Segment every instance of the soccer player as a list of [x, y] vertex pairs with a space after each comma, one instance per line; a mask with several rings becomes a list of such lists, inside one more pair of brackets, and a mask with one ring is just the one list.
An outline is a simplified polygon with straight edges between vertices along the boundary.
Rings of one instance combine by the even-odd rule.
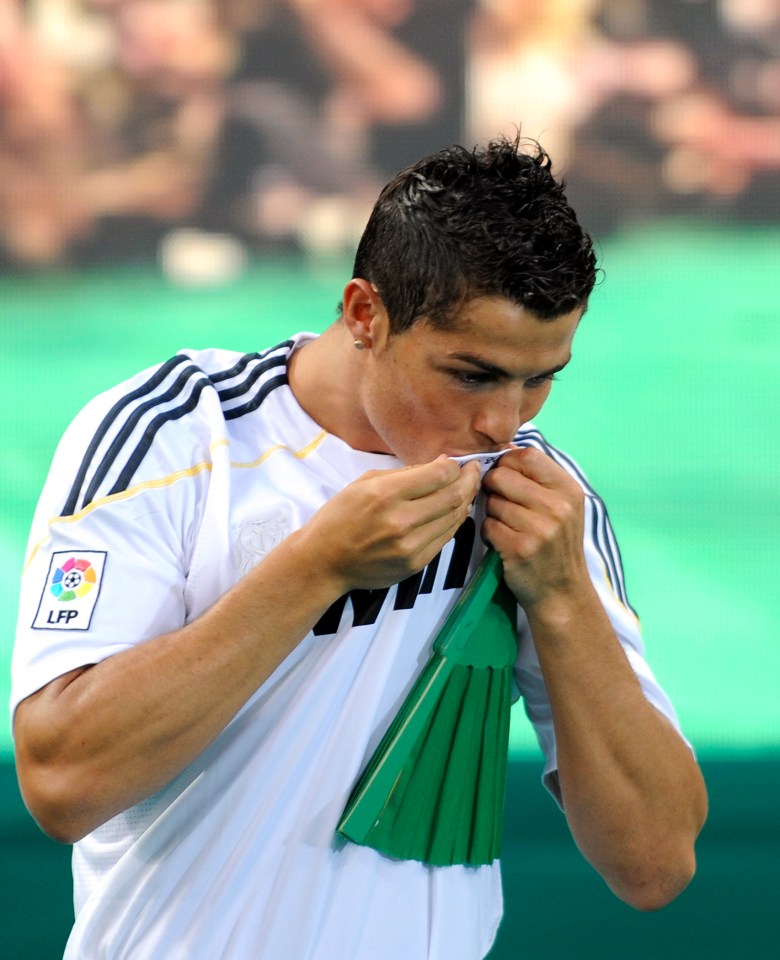
[[[519, 650], [514, 677], [545, 754], [544, 782], [562, 807], [577, 845], [618, 896], [642, 910], [657, 909], [679, 894], [694, 873], [694, 842], [705, 816], [706, 790], [671, 706], [647, 665], [604, 505], [569, 457], [549, 445], [531, 423], [567, 362], [597, 274], [593, 249], [539, 145], [500, 139], [483, 148], [447, 148], [400, 173], [381, 193], [358, 248], [337, 320], [320, 336], [301, 332], [261, 353], [184, 352], [94, 399], [75, 419], [58, 448], [33, 525], [22, 593], [12, 693], [18, 773], [25, 802], [46, 833], [74, 845], [75, 924], [66, 950], [67, 960], [419, 960], [475, 960], [488, 953], [503, 911], [499, 864], [438, 866], [390, 857], [338, 837], [336, 828], [353, 786], [430, 652], [431, 641], [490, 543], [502, 558], [505, 581], [517, 599]], [[449, 458], [511, 448], [481, 482], [478, 464]]]

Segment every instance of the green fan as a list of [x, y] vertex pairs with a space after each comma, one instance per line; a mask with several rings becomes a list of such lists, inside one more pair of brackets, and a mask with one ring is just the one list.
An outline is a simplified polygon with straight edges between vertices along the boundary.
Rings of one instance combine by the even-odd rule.
[[355, 786], [337, 829], [344, 837], [395, 858], [416, 860], [433, 865], [465, 864], [475, 866], [489, 863], [499, 856], [506, 780], [512, 669], [517, 653], [517, 601], [504, 582], [500, 556], [489, 549], [434, 641], [431, 656]]

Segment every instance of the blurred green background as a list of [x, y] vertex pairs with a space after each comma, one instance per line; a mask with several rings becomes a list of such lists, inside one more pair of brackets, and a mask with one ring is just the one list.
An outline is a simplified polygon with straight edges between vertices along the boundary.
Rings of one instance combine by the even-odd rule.
[[[713, 812], [700, 844], [700, 873], [689, 891], [660, 915], [638, 915], [616, 901], [577, 853], [560, 814], [539, 786], [539, 756], [521, 709], [514, 712], [505, 863], [507, 913], [493, 957], [599, 958], [679, 956], [769, 959], [780, 956], [775, 892], [780, 872], [780, 621], [776, 601], [776, 551], [780, 536], [780, 444], [777, 437], [778, 327], [780, 232], [777, 228], [665, 222], [616, 232], [600, 245], [603, 276], [575, 344], [574, 357], [538, 421], [550, 440], [575, 456], [605, 498], [621, 545], [631, 601], [641, 615], [650, 662], [673, 700], [709, 779]], [[220, 346], [243, 351], [257, 350], [298, 329], [322, 330], [332, 320], [349, 267], [346, 259], [262, 258], [231, 282], [196, 288], [175, 286], [150, 264], [3, 278], [0, 287], [4, 324], [1, 419], [5, 453], [2, 477], [0, 647], [6, 698], [19, 577], [31, 515], [55, 445], [68, 421], [94, 393], [184, 347]], [[0, 736], [0, 818], [3, 928], [9, 960], [45, 960], [59, 956], [70, 923], [68, 851], [43, 838], [24, 812], [14, 781], [9, 724], [4, 718]]]

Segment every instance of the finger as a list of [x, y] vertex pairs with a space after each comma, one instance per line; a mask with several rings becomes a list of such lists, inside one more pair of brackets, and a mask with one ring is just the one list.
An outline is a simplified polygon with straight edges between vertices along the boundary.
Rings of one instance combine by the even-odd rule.
[[475, 464], [469, 464], [475, 469], [463, 470], [453, 483], [410, 501], [407, 505], [410, 525], [421, 526], [442, 519], [449, 518], [461, 523], [469, 511], [479, 489], [479, 469]]
[[531, 529], [543, 534], [550, 526], [563, 528], [573, 523], [582, 524], [584, 492], [574, 481], [570, 490], [552, 489], [515, 473], [515, 478], [507, 479], [508, 495], [497, 492], [486, 497], [486, 515], [491, 516], [518, 530]]
[[481, 529], [482, 538], [499, 553], [505, 565], [525, 564], [533, 561], [544, 541], [537, 534], [527, 531], [515, 531], [494, 518], [486, 518]]
[[531, 552], [530, 545], [533, 538], [508, 526], [494, 517], [488, 517], [483, 521], [481, 532], [483, 539], [495, 549], [502, 557], [506, 561], [509, 556], [516, 558], [522, 558]]
[[487, 512], [485, 522], [486, 532], [490, 531], [492, 536], [499, 536], [504, 544], [506, 535], [517, 535], [521, 540], [515, 540], [522, 555], [531, 544], [539, 545], [550, 542], [556, 537], [562, 528], [556, 516], [550, 513], [529, 508], [496, 497]]
[[533, 447], [524, 447], [513, 450], [506, 454], [491, 473], [498, 474], [503, 470], [511, 469], [545, 486], [551, 486], [568, 485], [572, 480], [569, 474], [549, 455]]
[[460, 514], [456, 513], [440, 517], [417, 529], [414, 535], [417, 541], [412, 550], [415, 559], [414, 566], [420, 569], [432, 560], [456, 534], [468, 517], [468, 510]]
[[411, 500], [425, 497], [459, 480], [463, 472], [457, 464], [443, 456], [427, 463], [404, 467], [393, 470], [373, 471], [363, 476], [373, 478], [381, 485], [386, 486], [393, 491], [387, 494], [393, 498]]
[[[446, 467], [439, 475], [439, 481], [444, 480], [446, 482], [437, 482], [437, 472], [430, 472], [416, 483], [415, 494], [407, 487], [405, 498], [413, 502], [420, 501], [421, 507], [443, 512], [455, 508], [464, 502], [471, 503], [477, 495], [480, 485], [480, 471], [477, 463], [467, 463], [462, 467], [449, 461], [445, 464], [438, 460], [424, 466]], [[451, 473], [450, 466], [455, 466], [455, 472]]]
[[502, 497], [491, 497], [486, 503], [485, 515], [511, 529], [518, 532], [532, 529], [536, 520], [539, 516], [539, 512], [531, 507], [508, 500]]
[[444, 455], [428, 464], [424, 464], [417, 468], [406, 468], [410, 469], [421, 470], [425, 468], [434, 468], [425, 470], [425, 477], [420, 477], [420, 481], [430, 483], [430, 488], [425, 492], [420, 493], [421, 497], [446, 489], [451, 485], [459, 491], [463, 491], [464, 496], [470, 496], [472, 500], [478, 491], [481, 477], [480, 465], [475, 462], [469, 462], [465, 464], [459, 464]]
[[543, 508], [548, 498], [552, 495], [552, 491], [548, 488], [514, 468], [509, 468], [501, 472], [496, 468], [489, 479], [482, 483], [488, 505], [495, 498], [500, 498], [515, 504], [519, 504], [538, 509]]

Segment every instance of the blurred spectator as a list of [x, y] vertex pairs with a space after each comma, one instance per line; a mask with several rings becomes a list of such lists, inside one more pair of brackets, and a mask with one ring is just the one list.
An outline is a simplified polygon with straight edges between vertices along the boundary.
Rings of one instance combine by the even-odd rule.
[[780, 4], [775, 0], [694, 0], [674, 4], [664, 0], [481, 0], [476, 9], [470, 43], [468, 127], [471, 140], [483, 139], [497, 129], [508, 133], [516, 123], [526, 135], [539, 138], [568, 176], [571, 199], [593, 229], [605, 231], [626, 219], [686, 210], [715, 211], [730, 203], [735, 212], [748, 213], [750, 191], [759, 184], [773, 199], [756, 214], [780, 214]]
[[[693, 0], [674, 4], [661, 0], [602, 0], [596, 22], [609, 43], [627, 47], [652, 39], [667, 42], [671, 38], [684, 43], [696, 67], [689, 82], [647, 103], [625, 91], [599, 109], [577, 139], [577, 160], [570, 177], [578, 185], [571, 194], [607, 226], [630, 215], [681, 212], [771, 220], [780, 216], [780, 62], [780, 4], [775, 0]], [[629, 179], [610, 184], [609, 171], [620, 168]]]
[[470, 36], [467, 75], [467, 127], [469, 140], [477, 142], [500, 133], [511, 136], [519, 124], [524, 135], [540, 140], [559, 165], [565, 167], [570, 156], [574, 131], [591, 110], [590, 92], [578, 86], [579, 62], [583, 52], [592, 41], [592, 0], [479, 0]]
[[3, 120], [0, 129], [0, 169], [6, 174], [0, 187], [1, 243], [12, 262], [34, 265], [61, 262], [73, 254], [89, 259], [97, 255], [149, 252], [173, 223], [235, 231], [251, 240], [265, 239], [350, 247], [387, 172], [374, 170], [370, 160], [371, 129], [378, 124], [420, 123], [433, 115], [441, 100], [441, 82], [435, 69], [393, 37], [392, 31], [413, 13], [412, 0], [290, 0], [286, 2], [233, 0], [45, 0], [25, 14], [19, 0], [0, 0]]
[[290, 0], [274, 6], [265, 19], [242, 36], [243, 57], [229, 92], [218, 177], [202, 209], [207, 225], [224, 227], [226, 219], [250, 238], [265, 238], [321, 249], [352, 249], [388, 171], [372, 161], [372, 131], [380, 124], [421, 123], [431, 117], [441, 101], [441, 84], [435, 69], [394, 37], [393, 31], [414, 13], [411, 0]]
[[[659, 106], [652, 116], [653, 131], [668, 148], [663, 167], [668, 185], [679, 193], [699, 193], [722, 199], [750, 201], [751, 193], [764, 195], [754, 213], [761, 215], [780, 213], [780, 202], [777, 173], [780, 168], [780, 3], [776, 0], [721, 0], [709, 14], [716, 27], [699, 53], [701, 81], [694, 89]], [[765, 189], [774, 171], [774, 189]], [[656, 4], [659, 19], [663, 15], [662, 5]], [[744, 204], [739, 205], [740, 212], [747, 213]], [[661, 26], [670, 27], [662, 18]]]
[[85, 163], [80, 145], [82, 127], [72, 94], [72, 79], [67, 64], [53, 53], [29, 28], [20, 0], [0, 0], [0, 246], [12, 260], [34, 264], [58, 259], [72, 238], [83, 234], [89, 229], [90, 219], [81, 197], [81, 178]]
[[780, 0], [340, 0], [0, 0], [0, 257], [8, 265], [41, 266], [123, 256], [152, 256], [167, 233], [182, 228], [232, 235], [245, 245], [351, 251], [377, 190], [390, 174], [421, 152], [420, 142], [482, 141], [520, 126], [523, 133], [541, 140], [568, 178], [570, 197], [592, 229], [604, 231], [628, 219], [674, 212], [700, 212], [759, 217], [780, 217]]
[[[205, 0], [106, 0], [88, 8], [46, 1], [27, 19], [17, 5], [11, 31], [3, 30], [4, 86], [5, 107], [0, 135], [0, 163], [9, 172], [3, 179], [2, 235], [6, 250], [14, 261], [30, 265], [63, 262], [73, 248], [105, 233], [103, 240], [122, 248], [121, 236], [112, 237], [109, 225], [116, 227], [117, 218], [149, 217], [160, 221], [176, 219], [194, 208], [208, 172], [209, 155], [221, 121], [223, 95], [221, 85], [231, 66], [230, 42]], [[102, 43], [85, 43], [85, 38], [102, 36]]]

